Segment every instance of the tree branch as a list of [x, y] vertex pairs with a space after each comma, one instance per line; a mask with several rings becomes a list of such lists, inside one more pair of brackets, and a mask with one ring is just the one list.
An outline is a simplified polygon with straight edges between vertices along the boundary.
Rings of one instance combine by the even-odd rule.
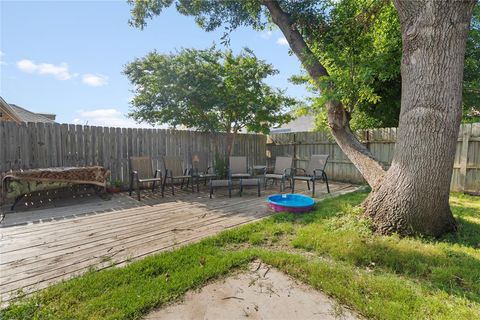
[[[373, 188], [381, 181], [385, 172], [385, 168], [357, 138], [351, 130], [349, 125], [350, 119], [350, 114], [340, 101], [328, 101], [326, 105], [328, 112], [328, 121], [334, 137], [339, 146], [360, 172], [370, 186]], [[303, 37], [297, 29], [289, 14], [282, 10], [277, 0], [262, 0], [262, 4], [267, 8], [270, 13], [272, 20], [280, 29], [288, 42], [291, 49], [299, 59], [306, 70], [315, 83], [318, 89], [321, 90], [321, 78], [329, 75], [327, 70], [319, 61], [307, 45]]]

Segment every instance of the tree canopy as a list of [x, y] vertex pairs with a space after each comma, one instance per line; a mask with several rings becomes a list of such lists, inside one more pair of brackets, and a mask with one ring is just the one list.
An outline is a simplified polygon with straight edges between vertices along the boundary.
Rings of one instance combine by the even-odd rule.
[[[345, 107], [352, 115], [351, 125], [353, 129], [377, 127], [390, 127], [397, 126], [400, 107], [401, 79], [400, 74], [401, 38], [397, 12], [391, 3], [375, 2], [368, 0], [345, 0], [338, 2], [330, 2], [325, 4], [328, 13], [321, 28], [312, 35], [312, 50], [327, 70], [329, 74], [328, 82], [334, 85], [324, 88], [321, 96], [314, 95], [309, 106], [317, 116], [317, 127], [326, 128], [327, 124], [325, 102], [334, 99], [341, 101]], [[311, 81], [306, 75], [291, 79], [296, 83]], [[315, 93], [316, 87], [312, 85], [311, 88]]]
[[[397, 127], [400, 109], [401, 85], [400, 63], [402, 52], [400, 26], [395, 8], [390, 1], [354, 0], [345, 0], [326, 3], [328, 13], [322, 26], [312, 40], [312, 50], [329, 72], [329, 81], [335, 83], [331, 90], [324, 90], [322, 96], [313, 96], [309, 107], [317, 115], [317, 128], [327, 128], [325, 101], [339, 99], [352, 114], [351, 125], [353, 129], [359, 129], [377, 127]], [[480, 120], [480, 4], [477, 4], [473, 15], [465, 57], [463, 102], [464, 106], [464, 121], [472, 122]], [[292, 78], [295, 83], [305, 83], [311, 80], [307, 75]], [[310, 85], [311, 91], [316, 92], [316, 86]]]
[[283, 91], [271, 87], [264, 82], [266, 78], [279, 72], [270, 64], [257, 58], [248, 48], [235, 56], [230, 49], [224, 52], [213, 47], [203, 50], [185, 49], [169, 54], [151, 53], [126, 65], [124, 71], [135, 88], [130, 116], [139, 121], [144, 121], [152, 124], [165, 123], [175, 127], [180, 125], [204, 131], [236, 133], [245, 128], [249, 131], [267, 133], [270, 127], [290, 121], [291, 117], [287, 111], [296, 105], [297, 101], [285, 95]]
[[[339, 99], [351, 114], [353, 128], [386, 127], [397, 126], [400, 108], [401, 78], [400, 72], [401, 44], [400, 26], [397, 13], [390, 0], [311, 0], [297, 1], [279, 0], [279, 4], [290, 16], [295, 28], [299, 30], [315, 56], [326, 69], [328, 73], [320, 96], [316, 87], [312, 87], [314, 94], [310, 103], [311, 111], [318, 116], [317, 122], [320, 127], [327, 127], [325, 102], [332, 99]], [[194, 17], [198, 25], [208, 32], [223, 26], [225, 30], [225, 39], [228, 39], [228, 33], [241, 26], [249, 26], [257, 30], [262, 30], [272, 24], [270, 13], [263, 4], [268, 1], [250, 0], [237, 1], [221, 0], [156, 0], [138, 1], [130, 0], [132, 7], [131, 24], [142, 29], [149, 19], [159, 14], [167, 7], [175, 5], [180, 13]], [[480, 25], [479, 19], [480, 5], [476, 4], [467, 45], [464, 78], [464, 119], [471, 121], [479, 120], [475, 115], [480, 114]], [[306, 75], [293, 78], [294, 83], [303, 83], [313, 80]]]

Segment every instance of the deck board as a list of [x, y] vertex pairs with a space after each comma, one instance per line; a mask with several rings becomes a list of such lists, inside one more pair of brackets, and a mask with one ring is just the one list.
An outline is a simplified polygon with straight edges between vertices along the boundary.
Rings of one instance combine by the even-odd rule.
[[[59, 207], [31, 210], [7, 216], [7, 224], [0, 228], [0, 287], [1, 299], [3, 304], [13, 297], [18, 290], [30, 293], [71, 277], [79, 275], [91, 268], [100, 269], [124, 264], [161, 251], [173, 249], [185, 244], [194, 242], [230, 228], [261, 219], [272, 214], [265, 206], [265, 197], [255, 197], [255, 190], [248, 191], [243, 197], [235, 196], [230, 199], [220, 191], [213, 199], [209, 199], [207, 191], [203, 188], [198, 194], [180, 190], [174, 197], [170, 194], [163, 198], [158, 194], [152, 194], [147, 191], [142, 192], [143, 201], [138, 202], [127, 194], [116, 195], [109, 201], [97, 199], [83, 200], [78, 203], [73, 202]], [[349, 184], [331, 183], [331, 195], [321, 194], [320, 198], [353, 191], [357, 188]], [[263, 195], [277, 193], [278, 189], [271, 188], [262, 191]], [[13, 226], [8, 226], [10, 216], [12, 221]], [[303, 193], [308, 191], [300, 188]]]

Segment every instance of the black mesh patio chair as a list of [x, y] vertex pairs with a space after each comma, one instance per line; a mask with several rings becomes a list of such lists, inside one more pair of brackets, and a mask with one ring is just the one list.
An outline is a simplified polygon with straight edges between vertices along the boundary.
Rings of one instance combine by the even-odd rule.
[[[193, 177], [189, 174], [187, 169], [183, 167], [183, 162], [180, 157], [172, 156], [163, 156], [164, 169], [164, 173], [163, 190], [168, 183], [170, 184], [173, 196], [175, 194], [174, 187], [174, 182], [180, 180], [181, 180], [181, 188], [182, 190], [186, 179], [188, 187], [188, 182], [191, 182], [192, 192], [194, 191]], [[197, 183], [198, 185], [198, 178]]]
[[[208, 154], [205, 152], [192, 152], [190, 174], [192, 175], [192, 179], [200, 179], [204, 180], [204, 184], [206, 185], [208, 180], [215, 179], [218, 175], [214, 171], [213, 167], [208, 166]], [[199, 185], [197, 182], [197, 190], [198, 192]]]
[[129, 195], [132, 195], [133, 188], [135, 183], [138, 201], [142, 200], [141, 199], [140, 192], [140, 184], [151, 183], [152, 185], [152, 192], [154, 192], [157, 181], [161, 187], [162, 197], [164, 196], [164, 191], [162, 183], [162, 172], [157, 169], [153, 171], [152, 161], [150, 157], [130, 157], [130, 166], [131, 170], [130, 179]]
[[268, 180], [272, 180], [272, 182], [280, 180], [280, 193], [285, 189], [285, 180], [289, 180], [290, 184], [290, 188], [292, 186], [291, 177], [292, 169], [293, 157], [283, 157], [277, 156], [275, 160], [275, 164], [274, 168], [273, 173], [265, 173], [264, 178], [264, 187], [266, 190]]
[[247, 157], [243, 156], [233, 156], [229, 157], [229, 172], [228, 170], [229, 179], [233, 179], [238, 178], [238, 179], [245, 178], [250, 178], [251, 174], [247, 164]]
[[[294, 173], [292, 179], [292, 193], [294, 193], [295, 187], [295, 181], [298, 180], [306, 181], [307, 183], [308, 190], [310, 190], [310, 186], [309, 183], [312, 182], [312, 196], [316, 195], [315, 194], [315, 181], [320, 180], [326, 182], [327, 192], [330, 193], [328, 181], [328, 178], [325, 171], [329, 155], [312, 155], [309, 161], [308, 165], [306, 169], [298, 168], [294, 169]], [[299, 175], [299, 172], [304, 173]]]

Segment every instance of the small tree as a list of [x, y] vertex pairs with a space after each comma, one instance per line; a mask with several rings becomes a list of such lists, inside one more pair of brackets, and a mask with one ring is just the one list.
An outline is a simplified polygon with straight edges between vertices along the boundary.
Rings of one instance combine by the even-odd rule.
[[173, 54], [159, 54], [153, 51], [143, 58], [137, 59], [127, 65], [124, 72], [135, 87], [135, 95], [132, 101], [132, 111], [129, 115], [138, 121], [144, 121], [152, 124], [165, 123], [174, 127], [181, 125], [203, 131], [227, 133], [227, 156], [231, 153], [234, 137], [242, 129], [252, 132], [268, 133], [271, 126], [291, 121], [291, 116], [285, 112], [296, 104], [295, 100], [286, 96], [283, 91], [271, 87], [264, 82], [267, 77], [279, 73], [271, 64], [259, 59], [248, 49], [244, 49], [238, 56], [229, 51], [222, 52], [213, 47], [205, 50], [185, 49]]

